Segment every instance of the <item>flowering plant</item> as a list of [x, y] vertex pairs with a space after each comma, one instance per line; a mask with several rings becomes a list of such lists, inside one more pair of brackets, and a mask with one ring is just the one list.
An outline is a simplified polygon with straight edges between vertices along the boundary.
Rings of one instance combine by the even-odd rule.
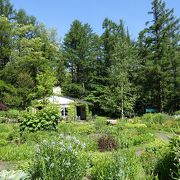
[[37, 149], [36, 156], [31, 165], [30, 172], [32, 179], [36, 179], [41, 178], [45, 180], [48, 179], [59, 179], [63, 180], [68, 179], [75, 180], [82, 179], [85, 175], [88, 163], [87, 158], [84, 152], [86, 148], [85, 144], [81, 143], [76, 137], [62, 134], [54, 141], [49, 141], [45, 140], [40, 144], [37, 145]]

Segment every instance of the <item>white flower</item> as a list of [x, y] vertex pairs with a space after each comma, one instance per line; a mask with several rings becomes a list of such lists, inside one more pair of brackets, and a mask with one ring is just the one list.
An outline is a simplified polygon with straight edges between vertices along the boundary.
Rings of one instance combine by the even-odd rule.
[[71, 136], [69, 134], [66, 138], [67, 140], [71, 140]]
[[67, 162], [66, 165], [69, 166], [70, 166], [70, 162]]
[[60, 138], [64, 138], [64, 134], [60, 134], [59, 138], [60, 136]]
[[64, 142], [62, 141], [58, 143], [60, 144], [59, 145], [63, 146], [64, 144]]
[[38, 143], [36, 146], [36, 153], [39, 154], [40, 154], [40, 145]]
[[51, 163], [50, 166], [50, 168], [53, 168], [54, 167], [54, 163]]
[[45, 157], [44, 159], [47, 161], [49, 161], [50, 157]]
[[72, 151], [72, 146], [71, 143], [68, 147], [68, 150]]
[[43, 144], [47, 145], [48, 141], [47, 140], [43, 140]]
[[51, 142], [52, 147], [53, 146], [57, 143], [53, 141], [54, 142]]
[[84, 142], [82, 145], [83, 150], [84, 149], [86, 148], [86, 144]]
[[80, 141], [79, 140], [75, 140], [75, 142], [78, 146], [80, 143]]

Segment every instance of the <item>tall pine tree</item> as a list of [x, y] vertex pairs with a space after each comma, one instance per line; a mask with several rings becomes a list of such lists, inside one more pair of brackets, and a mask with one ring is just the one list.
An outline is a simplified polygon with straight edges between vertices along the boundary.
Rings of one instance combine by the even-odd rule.
[[142, 58], [142, 66], [143, 71], [142, 71], [146, 78], [142, 79], [142, 83], [144, 94], [144, 100], [143, 104], [147, 107], [148, 106], [153, 106], [157, 108], [161, 112], [165, 110], [169, 110], [175, 107], [172, 107], [172, 101], [176, 101], [178, 88], [177, 90], [178, 73], [177, 69], [179, 68], [177, 55], [178, 51], [179, 41], [179, 19], [175, 18], [173, 14], [173, 10], [166, 9], [165, 4], [162, 0], [153, 0], [151, 11], [148, 13], [153, 16], [152, 21], [146, 23], [150, 25], [140, 33], [139, 43], [141, 47], [140, 54]]

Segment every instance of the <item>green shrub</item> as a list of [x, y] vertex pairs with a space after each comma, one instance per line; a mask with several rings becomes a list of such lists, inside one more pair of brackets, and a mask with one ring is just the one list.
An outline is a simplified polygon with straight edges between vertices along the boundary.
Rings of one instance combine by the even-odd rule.
[[174, 115], [180, 115], [180, 110], [179, 110], [175, 112], [174, 111]]
[[180, 141], [176, 138], [170, 141], [170, 145], [169, 146], [161, 141], [157, 140], [149, 145], [146, 149], [146, 150], [141, 156], [141, 161], [144, 169], [145, 169], [147, 177], [155, 177], [159, 179], [160, 180], [165, 180], [165, 179], [169, 180], [180, 177], [180, 168], [179, 162], [180, 154], [180, 148], [179, 150], [180, 145]]
[[180, 136], [175, 136], [177, 137], [172, 138], [170, 142], [170, 151], [172, 154], [173, 159], [173, 163], [174, 169], [172, 166], [173, 174], [173, 178], [177, 178], [180, 177]]
[[159, 179], [166, 179], [168, 177], [170, 179], [176, 179], [180, 178], [180, 137], [178, 136], [174, 136], [170, 141], [169, 148], [161, 159], [158, 162], [155, 171], [158, 173]]
[[102, 155], [98, 158], [97, 156], [92, 168], [91, 175], [93, 180], [111, 180], [130, 179], [137, 179], [138, 169], [138, 164], [137, 160], [134, 156], [133, 154], [126, 152], [126, 153], [119, 152], [115, 152], [111, 154], [106, 154], [102, 156]]
[[171, 118], [166, 114], [158, 113], [151, 114], [153, 113], [147, 113], [149, 114], [144, 114], [141, 118], [143, 122], [144, 122], [148, 125], [157, 124], [161, 124], [161, 125], [167, 121], [167, 120]]
[[57, 107], [58, 106], [49, 105], [47, 106], [41, 110], [40, 110], [36, 113], [35, 114], [26, 112], [23, 115], [22, 121], [20, 125], [20, 131], [28, 130], [28, 131], [32, 132], [40, 130], [56, 130], [59, 118], [59, 111]]
[[31, 164], [29, 171], [32, 179], [43, 179], [45, 180], [54, 179], [69, 180], [67, 179], [76, 180], [80, 180], [85, 176], [87, 167], [87, 162], [88, 162], [84, 153], [85, 144], [82, 144], [79, 140], [74, 137], [70, 136], [64, 136], [62, 133], [59, 138], [58, 138], [54, 141], [50, 141], [44, 140], [41, 144], [37, 145], [37, 150], [36, 155]]
[[173, 119], [169, 120], [164, 123], [162, 128], [166, 131], [173, 132], [179, 134], [180, 134], [180, 121], [177, 119]]

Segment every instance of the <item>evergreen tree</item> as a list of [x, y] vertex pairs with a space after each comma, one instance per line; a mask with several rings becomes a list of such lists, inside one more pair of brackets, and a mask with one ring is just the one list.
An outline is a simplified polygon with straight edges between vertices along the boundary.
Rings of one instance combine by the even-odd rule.
[[124, 25], [122, 20], [121, 20], [119, 25], [116, 25], [116, 41], [114, 44], [114, 49], [112, 53], [112, 58], [111, 65], [108, 69], [109, 74], [108, 78], [109, 82], [107, 87], [106, 85], [106, 88], [107, 92], [102, 96], [105, 101], [102, 101], [102, 105], [106, 110], [110, 111], [116, 115], [120, 116], [119, 113], [121, 113], [121, 117], [124, 118], [124, 115], [129, 115], [134, 112], [133, 111], [134, 106], [136, 99], [136, 95], [135, 86], [132, 81], [134, 77], [134, 70], [136, 69], [137, 59], [137, 53], [135, 45], [130, 40], [129, 34], [125, 30]]
[[[77, 20], [73, 21], [73, 22], [69, 31], [66, 35], [64, 40], [63, 47], [64, 51], [63, 56], [64, 59], [71, 76], [71, 85], [66, 86], [68, 94], [74, 96], [79, 97], [84, 95], [91, 79], [96, 68], [96, 62], [97, 58], [96, 49], [96, 41], [97, 37], [92, 31], [91, 27], [87, 24], [83, 24]], [[78, 95], [76, 92], [79, 91]]]
[[179, 38], [179, 19], [176, 19], [173, 15], [173, 10], [166, 9], [165, 4], [162, 0], [153, 0], [151, 12], [148, 13], [153, 15], [152, 21], [147, 23], [150, 26], [140, 33], [140, 39], [139, 37], [141, 47], [140, 54], [142, 58], [143, 73], [144, 73], [146, 78], [142, 79], [144, 92], [144, 102], [145, 106], [152, 106], [157, 107], [158, 110], [162, 112], [162, 111], [167, 109], [169, 103], [169, 98], [176, 99], [177, 95], [177, 83], [178, 77], [177, 73], [178, 63], [177, 56], [172, 56], [177, 53]]

